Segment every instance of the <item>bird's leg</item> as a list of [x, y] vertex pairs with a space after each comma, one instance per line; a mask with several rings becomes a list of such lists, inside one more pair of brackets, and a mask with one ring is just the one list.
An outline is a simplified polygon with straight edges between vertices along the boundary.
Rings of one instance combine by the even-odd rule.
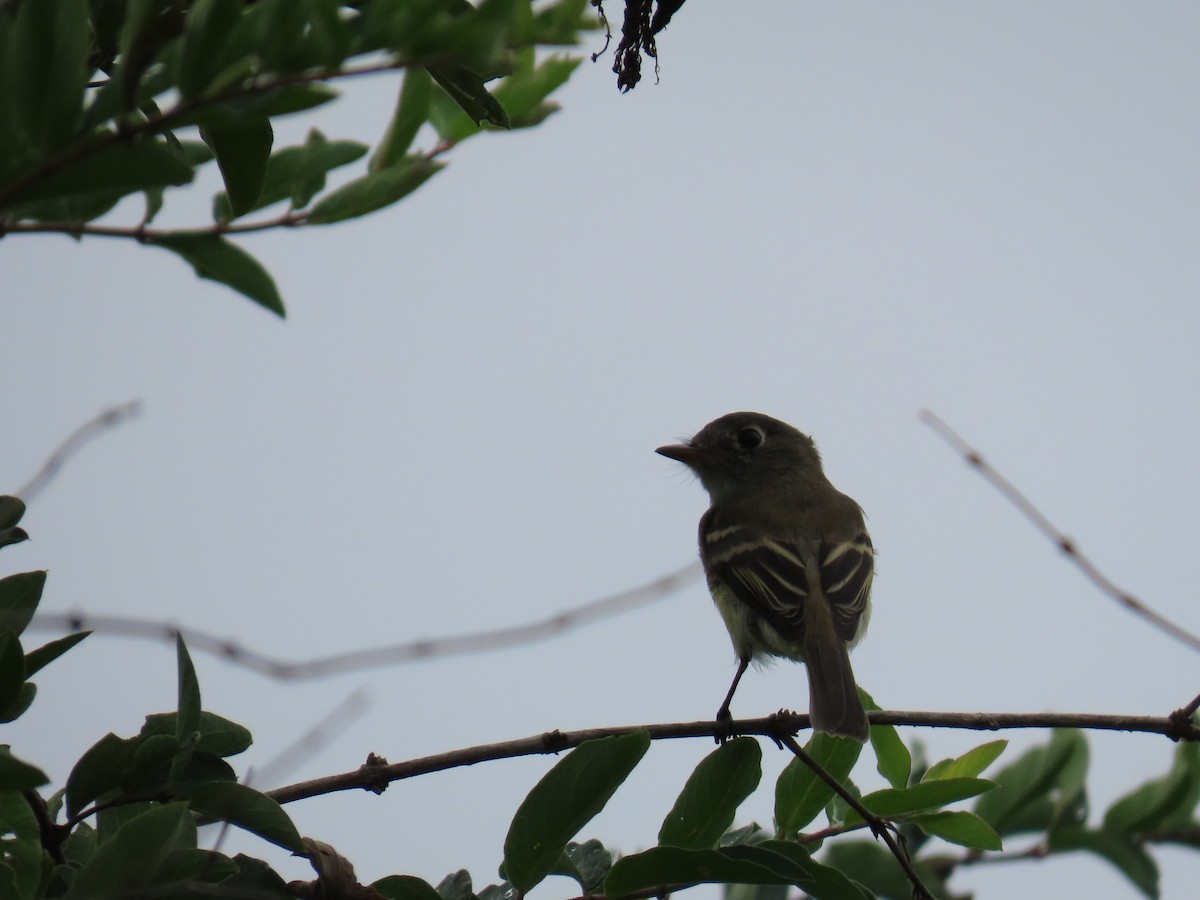
[[733, 736], [731, 727], [732, 719], [730, 708], [732, 700], [741, 679], [748, 667], [750, 662], [749, 657], [741, 657], [739, 661], [739, 666], [723, 702], [716, 715], [716, 720], [718, 727], [716, 734], [717, 743], [721, 743]]

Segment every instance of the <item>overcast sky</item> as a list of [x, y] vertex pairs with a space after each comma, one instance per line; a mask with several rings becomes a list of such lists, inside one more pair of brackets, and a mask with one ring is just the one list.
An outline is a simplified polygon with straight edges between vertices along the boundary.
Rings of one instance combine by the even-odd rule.
[[[34, 540], [3, 552], [3, 571], [51, 570], [43, 607], [178, 621], [289, 659], [526, 622], [653, 578], [692, 561], [704, 491], [653, 450], [734, 409], [760, 409], [815, 435], [833, 483], [863, 504], [879, 555], [872, 629], [853, 657], [859, 680], [886, 708], [1166, 714], [1198, 693], [1197, 658], [1103, 597], [916, 417], [932, 408], [984, 452], [1116, 581], [1186, 627], [1200, 631], [1190, 574], [1195, 534], [1200, 243], [1200, 7], [1190, 3], [826, 4], [690, 0], [660, 39], [661, 79], [619, 96], [608, 58], [583, 64], [559, 98], [565, 110], [534, 131], [478, 137], [450, 154], [451, 166], [398, 207], [347, 225], [256, 236], [244, 243], [276, 276], [290, 312], [286, 323], [193, 273], [170, 253], [111, 240], [13, 236], [0, 240], [5, 440], [0, 486], [15, 491], [67, 433], [108, 405], [140, 398], [144, 414], [86, 447], [33, 503], [25, 522]], [[734, 668], [732, 649], [703, 587], [696, 583], [642, 611], [525, 648], [299, 683], [279, 683], [197, 654], [205, 707], [251, 727], [257, 741], [237, 767], [262, 766], [361, 686], [371, 707], [279, 780], [282, 784], [355, 768], [371, 750], [394, 761], [548, 730], [707, 718], [717, 709]], [[364, 881], [400, 871], [436, 881], [461, 866], [491, 883], [511, 815], [550, 759], [501, 762], [394, 784], [384, 795], [344, 794], [290, 806], [299, 828], [350, 856]], [[5, 739], [62, 783], [78, 756], [104, 733], [135, 734], [144, 715], [174, 706], [175, 668], [171, 646], [96, 635], [40, 675], [38, 702]], [[711, 743], [655, 745], [628, 784], [582, 833], [627, 853], [649, 846], [684, 779]], [[1140, 896], [1117, 872], [1088, 856], [963, 870], [952, 884], [981, 896]], [[1149, 736], [1091, 736], [1093, 822], [1114, 798], [1170, 766], [1172, 744]], [[277, 135], [292, 144], [314, 123], [330, 137], [378, 138], [399, 82], [381, 76]], [[733, 710], [744, 717], [806, 704], [803, 672], [783, 664], [747, 677]], [[1156, 849], [1168, 898], [1200, 879], [1196, 855]], [[167, 224], [200, 222], [216, 184], [211, 179], [168, 200]], [[905, 729], [937, 760], [995, 735]], [[786, 760], [767, 745], [764, 782], [737, 821], [771, 822], [772, 778]], [[235, 844], [301, 878], [307, 868], [254, 839]], [[867, 790], [882, 786], [866, 755], [854, 777]], [[1047, 735], [1013, 732], [1008, 758]], [[572, 885], [552, 879], [534, 897], [572, 896]], [[136, 203], [111, 218], [135, 221]]]

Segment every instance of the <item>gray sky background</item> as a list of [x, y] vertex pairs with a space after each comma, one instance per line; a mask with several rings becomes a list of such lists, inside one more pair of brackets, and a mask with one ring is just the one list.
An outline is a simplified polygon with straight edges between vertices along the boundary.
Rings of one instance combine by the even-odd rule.
[[[1197, 658], [1104, 598], [916, 417], [926, 407], [943, 416], [1036, 501], [1113, 579], [1186, 627], [1200, 629], [1189, 575], [1195, 534], [1200, 254], [1200, 7], [1189, 3], [826, 4], [690, 0], [660, 40], [662, 77], [620, 97], [609, 64], [585, 62], [559, 98], [566, 109], [536, 131], [478, 137], [451, 154], [451, 167], [395, 209], [338, 227], [259, 235], [244, 243], [276, 275], [290, 311], [284, 324], [160, 251], [112, 241], [12, 236], [0, 241], [5, 441], [0, 480], [14, 491], [68, 432], [107, 406], [140, 397], [145, 414], [87, 447], [33, 504], [26, 521], [34, 540], [3, 552], [3, 572], [50, 569], [44, 608], [172, 619], [290, 659], [521, 623], [648, 580], [691, 561], [703, 490], [652, 450], [733, 409], [761, 409], [815, 435], [833, 482], [864, 505], [879, 554], [873, 627], [853, 658], [860, 681], [886, 708], [1165, 714], [1198, 693]], [[352, 769], [372, 750], [394, 761], [548, 730], [704, 718], [715, 712], [734, 668], [727, 636], [699, 583], [645, 610], [530, 647], [301, 683], [279, 683], [197, 654], [205, 707], [251, 727], [257, 742], [238, 766], [264, 764], [362, 685], [373, 705], [284, 782]], [[481, 886], [494, 880], [510, 815], [551, 759], [501, 762], [396, 784], [381, 797], [348, 793], [291, 806], [301, 831], [339, 847], [366, 881], [398, 871], [437, 880], [464, 866]], [[5, 739], [62, 783], [79, 754], [109, 730], [126, 736], [175, 701], [172, 647], [96, 635], [39, 676], [39, 699]], [[650, 845], [686, 776], [710, 743], [659, 744], [585, 835], [629, 853]], [[1089, 856], [963, 870], [954, 887], [981, 896], [1139, 896], [1121, 876]], [[1173, 746], [1150, 736], [1091, 736], [1093, 819], [1116, 797], [1169, 766]], [[329, 136], [376, 140], [392, 108], [397, 78], [352, 84], [343, 102], [280, 130], [281, 146], [316, 124]], [[745, 717], [805, 703], [804, 673], [784, 664], [747, 678], [733, 709]], [[1183, 896], [1200, 875], [1195, 855], [1161, 850], [1164, 896]], [[737, 818], [770, 823], [773, 776], [787, 760], [767, 746], [764, 783]], [[206, 217], [213, 181], [169, 198], [166, 224]], [[918, 730], [934, 760], [996, 736]], [[234, 845], [306, 878], [306, 868], [254, 839]], [[573, 896], [572, 884], [551, 879], [534, 897]], [[882, 785], [866, 756], [855, 776], [866, 790]], [[1012, 732], [1009, 759], [1045, 734]]]

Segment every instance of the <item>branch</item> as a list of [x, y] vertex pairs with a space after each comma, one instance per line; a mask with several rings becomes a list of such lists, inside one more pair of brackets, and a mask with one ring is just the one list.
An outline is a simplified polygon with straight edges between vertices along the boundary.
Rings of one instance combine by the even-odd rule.
[[305, 760], [314, 756], [330, 744], [334, 737], [343, 734], [350, 723], [358, 719], [366, 712], [370, 705], [366, 690], [360, 687], [287, 747], [253, 773], [253, 777], [248, 773], [245, 780], [247, 784], [255, 783], [268, 785], [278, 780], [282, 773], [293, 771]]
[[[101, 225], [73, 220], [44, 220], [8, 223], [0, 223], [0, 236], [17, 233], [32, 234], [39, 233], [64, 234], [77, 238], [88, 236], [121, 238], [134, 240], [140, 243], [154, 243], [168, 238], [221, 236], [254, 233], [280, 228], [297, 228], [309, 225], [310, 212], [291, 210], [275, 217], [246, 222], [219, 221], [207, 227], [175, 229], [151, 228], [142, 223], [136, 226], [121, 226]], [[459, 142], [446, 138], [420, 156], [426, 160], [434, 160], [450, 151]]]
[[[0, 209], [15, 194], [36, 181], [95, 153], [143, 134], [152, 134], [167, 131], [183, 119], [198, 111], [235, 100], [251, 98], [280, 89], [305, 84], [400, 70], [414, 65], [435, 61], [429, 60], [420, 63], [405, 59], [356, 67], [281, 75], [236, 86], [214, 95], [181, 102], [174, 107], [158, 115], [131, 122], [120, 122], [115, 130], [101, 134], [94, 141], [79, 144], [27, 171], [0, 188]], [[0, 237], [6, 232], [0, 229]]]
[[[284, 803], [340, 791], [361, 789], [381, 793], [391, 782], [487, 761], [543, 754], [556, 754], [589, 740], [647, 730], [653, 740], [692, 738], [716, 738], [719, 734], [758, 735], [776, 740], [782, 729], [792, 734], [811, 726], [808, 714], [785, 712], [762, 718], [721, 723], [711, 720], [690, 722], [606, 727], [567, 732], [555, 730], [531, 737], [471, 747], [392, 764], [372, 754], [367, 763], [353, 771], [290, 785], [268, 792], [277, 802]], [[1200, 741], [1200, 726], [1179, 723], [1169, 717], [1036, 713], [948, 713], [874, 710], [866, 713], [872, 724], [945, 727], [979, 730], [994, 730], [1065, 727], [1160, 734], [1175, 740]]]
[[218, 655], [231, 662], [280, 680], [316, 678], [338, 673], [411, 663], [432, 658], [482, 652], [523, 645], [557, 636], [569, 630], [643, 606], [679, 590], [697, 580], [701, 572], [700, 564], [693, 563], [643, 585], [566, 610], [542, 620], [495, 630], [390, 645], [291, 663], [250, 650], [229, 639], [168, 623], [113, 616], [92, 616], [79, 613], [37, 613], [28, 627], [42, 630], [71, 632], [85, 630], [131, 637], [159, 639], [173, 642], [181, 636], [191, 649]]
[[50, 456], [24, 486], [17, 491], [16, 495], [28, 502], [42, 490], [57, 473], [65, 462], [79, 450], [84, 444], [108, 430], [139, 414], [141, 410], [141, 402], [136, 400], [107, 409], [72, 432]]
[[796, 742], [793, 737], [780, 734], [777, 739], [833, 790], [840, 797], [861, 816], [877, 839], [882, 839], [895, 858], [913, 887], [913, 897], [932, 900], [932, 895], [917, 873], [907, 852], [893, 837], [894, 826], [872, 813], [856, 796], [822, 766]]
[[[980, 453], [969, 445], [942, 420], [930, 411], [922, 411], [920, 418], [961, 454], [968, 464], [972, 466], [1005, 497], [1048, 538], [1056, 544], [1061, 552], [1072, 560], [1095, 585], [1126, 608], [1193, 650], [1200, 653], [1200, 638], [1172, 622], [1129, 593], [1121, 589], [1099, 570], [1097, 566], [1079, 550], [1074, 541], [1055, 527], [1040, 510], [1011, 483], [985, 461]], [[1195, 702], [1200, 706], [1200, 698]]]
[[137, 226], [109, 226], [73, 221], [37, 221], [13, 223], [3, 227], [3, 233], [46, 233], [67, 234], [74, 237], [88, 236], [111, 237], [132, 239], [142, 243], [153, 243], [157, 240], [170, 237], [223, 235], [249, 233], [284, 227], [298, 227], [306, 224], [309, 216], [305, 213], [289, 212], [274, 218], [244, 223], [217, 222], [208, 227], [189, 229], [160, 229]]

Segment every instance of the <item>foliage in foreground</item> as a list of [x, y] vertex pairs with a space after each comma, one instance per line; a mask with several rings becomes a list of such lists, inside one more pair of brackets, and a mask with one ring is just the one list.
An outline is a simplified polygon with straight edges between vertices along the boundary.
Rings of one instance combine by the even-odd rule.
[[[559, 107], [546, 99], [566, 81], [580, 61], [554, 55], [538, 60], [535, 49], [577, 44], [589, 0], [486, 0], [476, 6], [463, 0], [10, 0], [0, 3], [0, 237], [22, 232], [123, 237], [171, 251], [191, 265], [198, 276], [221, 282], [281, 316], [284, 305], [272, 276], [229, 236], [278, 227], [322, 225], [356, 218], [399, 202], [444, 167], [441, 157], [457, 143], [486, 130], [536, 127]], [[327, 82], [382, 70], [406, 72], [393, 115], [375, 149], [354, 141], [328, 139], [315, 128], [299, 146], [274, 148], [274, 121], [328, 103], [339, 95]], [[170, 190], [191, 183], [201, 168], [215, 160], [226, 189], [213, 199], [213, 224], [179, 230], [151, 228]], [[91, 225], [134, 193], [144, 196], [144, 212], [134, 226]], [[329, 173], [367, 158], [358, 175], [335, 189], [326, 184]], [[419, 132], [428, 124], [439, 138], [428, 150], [413, 150]], [[244, 218], [273, 206], [284, 210], [276, 217], [253, 220]]]
[[[581, 893], [617, 898], [722, 883], [732, 897], [780, 898], [792, 886], [815, 898], [909, 898], [913, 888], [887, 849], [862, 833], [865, 823], [798, 758], [788, 765], [774, 784], [774, 828], [733, 826], [738, 806], [760, 786], [762, 750], [756, 738], [738, 737], [713, 750], [692, 772], [662, 824], [657, 847], [618, 858], [596, 840], [576, 842], [579, 832], [608, 803], [651, 747], [648, 732], [622, 733], [584, 743], [559, 760], [529, 793], [512, 818], [501, 859], [502, 882], [476, 891], [468, 871], [452, 872], [436, 887], [413, 875], [389, 875], [365, 889], [354, 881], [353, 868], [334, 848], [300, 834], [273, 797], [242, 784], [228, 760], [251, 745], [249, 730], [203, 709], [195, 673], [183, 641], [179, 641], [177, 710], [148, 716], [139, 734], [124, 739], [111, 733], [99, 739], [72, 768], [63, 787], [47, 799], [38, 792], [51, 778], [3, 745], [0, 760], [0, 897], [27, 900], [44, 898], [233, 897], [382, 897], [391, 900], [493, 900], [521, 896], [553, 874], [575, 880]], [[871, 742], [877, 770], [890, 786], [861, 797], [869, 809], [898, 828], [922, 878], [938, 898], [955, 896], [947, 883], [958, 868], [1002, 852], [1003, 840], [1021, 838], [1026, 849], [1008, 852], [1008, 858], [1035, 858], [1082, 850], [1108, 860], [1147, 897], [1158, 896], [1158, 871], [1149, 846], [1158, 841], [1200, 847], [1200, 745], [1180, 744], [1171, 770], [1113, 803], [1098, 825], [1089, 824], [1086, 785], [1089, 746], [1080, 731], [1061, 730], [987, 779], [980, 777], [1004, 751], [1006, 741], [988, 741], [956, 758], [927, 765], [915, 759], [892, 726], [873, 726]], [[20, 640], [40, 601], [46, 572], [29, 572], [0, 578], [0, 721], [11, 722], [27, 711], [37, 692], [31, 676], [88, 636], [78, 632], [25, 653]], [[309, 857], [318, 875], [314, 882], [286, 884], [266, 860], [200, 848], [200, 828], [215, 822], [239, 827], [282, 849]], [[850, 776], [864, 746], [850, 740], [817, 734], [806, 749], [830, 773], [854, 790]], [[0, 496], [0, 547], [25, 540], [20, 499]]]

